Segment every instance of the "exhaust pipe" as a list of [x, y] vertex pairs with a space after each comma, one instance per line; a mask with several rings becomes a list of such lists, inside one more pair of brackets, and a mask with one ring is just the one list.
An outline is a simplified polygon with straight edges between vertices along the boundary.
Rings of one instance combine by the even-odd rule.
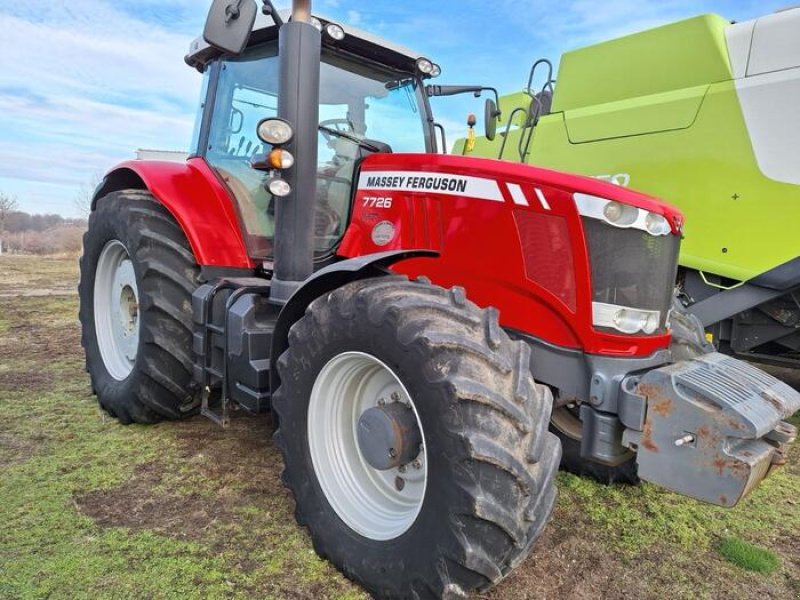
[[321, 57], [321, 34], [311, 23], [311, 0], [294, 0], [291, 21], [281, 27], [279, 33], [280, 76], [280, 91], [277, 114], [292, 125], [295, 135], [288, 148], [295, 157], [295, 165], [284, 174], [285, 180], [291, 185], [292, 191], [288, 196], [276, 200], [274, 249], [273, 253], [275, 266], [271, 287], [271, 299], [277, 303], [285, 303], [313, 272], [314, 232], [313, 227], [316, 202], [318, 143], [320, 65]]
[[292, 20], [300, 22], [310, 23], [311, 17], [311, 0], [295, 0], [293, 3], [292, 16]]

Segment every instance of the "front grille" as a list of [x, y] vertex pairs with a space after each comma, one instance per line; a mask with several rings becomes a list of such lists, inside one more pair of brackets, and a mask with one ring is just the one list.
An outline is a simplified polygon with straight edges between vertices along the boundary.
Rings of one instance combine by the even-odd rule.
[[680, 239], [677, 235], [654, 236], [637, 229], [625, 229], [612, 226], [596, 219], [583, 218], [582, 222], [587, 243], [592, 276], [593, 300], [598, 302], [660, 312], [660, 327], [655, 333], [665, 332], [668, 312], [671, 307], [677, 267]]

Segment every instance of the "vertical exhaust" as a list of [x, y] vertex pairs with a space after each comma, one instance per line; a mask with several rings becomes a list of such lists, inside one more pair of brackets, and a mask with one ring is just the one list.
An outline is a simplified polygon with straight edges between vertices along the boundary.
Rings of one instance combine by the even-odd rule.
[[292, 21], [310, 23], [311, 15], [311, 0], [296, 0], [293, 2], [292, 17]]
[[285, 302], [313, 272], [314, 232], [313, 227], [316, 198], [316, 176], [318, 152], [319, 94], [321, 49], [321, 34], [311, 23], [311, 0], [294, 0], [291, 21], [284, 24], [279, 30], [280, 90], [277, 114], [293, 126], [295, 134], [289, 148], [295, 157], [295, 165], [284, 174], [284, 178], [291, 186], [292, 192], [284, 198], [276, 198], [274, 253], [275, 268], [271, 288], [271, 298], [278, 303]]

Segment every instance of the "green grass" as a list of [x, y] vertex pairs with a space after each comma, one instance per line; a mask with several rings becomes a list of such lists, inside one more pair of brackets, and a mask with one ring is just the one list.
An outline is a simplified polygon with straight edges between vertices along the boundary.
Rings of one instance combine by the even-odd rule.
[[773, 572], [778, 568], [780, 563], [778, 558], [775, 553], [763, 548], [756, 546], [736, 537], [724, 539], [719, 546], [719, 553], [726, 560], [745, 570], [768, 574]]

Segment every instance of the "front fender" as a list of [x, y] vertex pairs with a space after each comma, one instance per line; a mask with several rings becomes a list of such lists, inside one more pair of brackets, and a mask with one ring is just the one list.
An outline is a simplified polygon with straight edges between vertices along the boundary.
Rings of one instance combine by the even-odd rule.
[[282, 309], [275, 327], [272, 342], [271, 386], [273, 394], [278, 386], [279, 379], [277, 371], [278, 358], [289, 346], [288, 337], [291, 326], [302, 317], [310, 304], [317, 298], [324, 294], [353, 281], [389, 275], [388, 267], [400, 261], [411, 258], [438, 257], [439, 253], [431, 250], [415, 249], [407, 249], [366, 255], [335, 263], [313, 274], [290, 298]]
[[193, 158], [184, 163], [160, 161], [128, 161], [119, 165], [108, 173], [96, 191], [92, 201], [92, 211], [100, 199], [108, 193], [125, 189], [147, 189], [173, 215], [185, 234], [199, 265], [215, 267], [254, 268], [256, 263], [249, 257], [233, 202], [228, 192], [205, 161], [200, 158]]

